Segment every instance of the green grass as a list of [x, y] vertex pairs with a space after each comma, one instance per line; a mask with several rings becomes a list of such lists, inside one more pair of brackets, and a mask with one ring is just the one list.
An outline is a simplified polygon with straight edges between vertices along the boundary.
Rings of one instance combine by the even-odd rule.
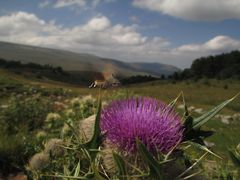
[[[147, 96], [155, 97], [164, 101], [167, 103], [173, 99], [182, 91], [184, 94], [187, 105], [199, 107], [206, 109], [210, 108], [218, 104], [223, 101], [232, 97], [240, 92], [240, 81], [226, 80], [222, 81], [214, 80], [209, 80], [210, 85], [207, 85], [200, 81], [198, 82], [189, 82], [191, 83], [183, 82], [171, 83], [164, 81], [158, 81], [144, 84], [132, 85], [126, 88], [127, 89], [135, 94]], [[239, 96], [237, 99], [224, 109], [224, 112], [232, 113], [240, 110]], [[224, 85], [228, 84], [228, 89], [224, 89]]]

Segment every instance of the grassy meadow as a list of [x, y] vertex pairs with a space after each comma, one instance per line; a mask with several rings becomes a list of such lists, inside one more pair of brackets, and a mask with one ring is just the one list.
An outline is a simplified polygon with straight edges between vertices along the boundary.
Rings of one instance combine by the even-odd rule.
[[[50, 125], [44, 124], [47, 116], [51, 112], [60, 114], [63, 118], [66, 116], [61, 114], [65, 109], [58, 104], [70, 106], [72, 100], [77, 97], [82, 97], [88, 95], [92, 95], [92, 97], [97, 98], [99, 93], [99, 89], [89, 89], [88, 87], [76, 86], [52, 81], [44, 79], [41, 80], [31, 79], [31, 77], [23, 77], [0, 69], [0, 128], [1, 133], [0, 144], [0, 171], [24, 171], [25, 163], [27, 163], [31, 156], [40, 151], [43, 147], [44, 142], [38, 142], [33, 138], [38, 132], [43, 130], [50, 134], [49, 137], [59, 137], [60, 129], [64, 124]], [[180, 82], [164, 80], [132, 85], [121, 87], [101, 90], [103, 101], [110, 101], [114, 99], [133, 95], [154, 97], [168, 104], [177, 97], [179, 93], [183, 92], [190, 114], [194, 117], [198, 116], [240, 92], [240, 81], [234, 80], [221, 80], [201, 79], [197, 81], [184, 81]], [[214, 118], [204, 125], [204, 129], [215, 131], [214, 135], [206, 139], [212, 151], [222, 157], [222, 160], [209, 155], [201, 166], [206, 170], [206, 173], [216, 178], [216, 174], [223, 174], [228, 172], [236, 172], [228, 155], [228, 149], [236, 147], [240, 142], [240, 97], [238, 97], [221, 111], [219, 115]], [[79, 113], [80, 115], [73, 118], [79, 120], [97, 112], [95, 107]], [[180, 97], [175, 108], [181, 115], [183, 111], [181, 105], [183, 101]], [[19, 154], [23, 155], [21, 158], [15, 159]], [[195, 109], [202, 109], [199, 112]], [[14, 126], [10, 123], [16, 123]], [[17, 119], [14, 115], [19, 116]], [[28, 140], [27, 143], [24, 138]]]

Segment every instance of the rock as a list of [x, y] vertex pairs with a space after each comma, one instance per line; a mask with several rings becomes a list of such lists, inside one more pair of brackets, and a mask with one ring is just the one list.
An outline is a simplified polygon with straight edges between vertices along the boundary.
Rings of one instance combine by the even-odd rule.
[[211, 147], [215, 146], [215, 143], [207, 141], [204, 141], [204, 143], [207, 147]]
[[184, 109], [184, 106], [185, 105], [181, 104], [176, 107], [179, 109]]
[[192, 111], [196, 108], [194, 106], [190, 106], [188, 109], [190, 111]]
[[230, 124], [230, 121], [233, 121], [233, 119], [231, 115], [222, 115], [221, 118], [221, 122], [225, 124]]
[[16, 175], [11, 175], [6, 179], [9, 180], [27, 180], [28, 179], [26, 175], [23, 173], [19, 173]]
[[235, 120], [236, 120], [240, 119], [240, 113], [236, 113], [231, 117]]
[[224, 118], [223, 119], [222, 117], [221, 122], [228, 125], [229, 124], [230, 124], [229, 120]]
[[199, 114], [203, 114], [204, 112], [202, 108], [198, 108], [193, 111]]

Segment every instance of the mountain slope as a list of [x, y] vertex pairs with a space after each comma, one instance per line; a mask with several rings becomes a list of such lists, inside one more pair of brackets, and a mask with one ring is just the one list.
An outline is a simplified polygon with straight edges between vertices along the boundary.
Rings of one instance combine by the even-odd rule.
[[174, 66], [165, 64], [157, 63], [130, 63], [130, 66], [139, 71], [143, 71], [154, 75], [159, 76], [163, 74], [164, 75], [169, 75], [173, 73], [173, 72], [177, 72], [181, 70], [180, 69]]
[[75, 71], [79, 72], [81, 71], [104, 72], [111, 73], [128, 76], [140, 74], [141, 75], [146, 75], [146, 74], [158, 76], [162, 74], [166, 75], [171, 74], [176, 71], [179, 71], [179, 69], [173, 66], [157, 63], [151, 64], [153, 63], [128, 63], [116, 60], [104, 58], [89, 54], [69, 52], [69, 51], [46, 48], [24, 45], [4, 42], [0, 42], [0, 58], [7, 60], [18, 60], [24, 63], [28, 63], [31, 62], [44, 65], [49, 64], [53, 66], [58, 66], [62, 67], [65, 71]]

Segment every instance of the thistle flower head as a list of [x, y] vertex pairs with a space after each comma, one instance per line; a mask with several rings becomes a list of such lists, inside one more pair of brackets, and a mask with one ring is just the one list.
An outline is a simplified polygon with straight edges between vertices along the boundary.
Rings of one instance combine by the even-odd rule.
[[84, 119], [79, 122], [79, 134], [82, 136], [80, 137], [86, 140], [90, 140], [92, 138], [94, 131], [94, 127], [96, 116], [97, 115], [94, 115], [90, 116], [88, 118]]
[[169, 107], [163, 103], [155, 99], [151, 98], [131, 98], [133, 99], [118, 100], [111, 103], [105, 108], [103, 109], [101, 117], [101, 129], [103, 133], [106, 133], [106, 138], [112, 143], [118, 146], [122, 150], [129, 152], [136, 152], [136, 139], [138, 139], [147, 147], [149, 151], [153, 152], [160, 151], [163, 153], [167, 153], [182, 139], [183, 133], [183, 127], [180, 121], [180, 117]]
[[31, 170], [40, 170], [47, 166], [49, 162], [49, 155], [42, 152], [35, 154], [30, 160], [29, 162], [29, 166]]
[[69, 117], [73, 117], [75, 115], [75, 111], [74, 113], [73, 109], [67, 109], [65, 112], [66, 116]]
[[91, 96], [93, 95], [85, 95], [87, 96], [83, 96], [81, 100], [83, 103], [92, 102], [96, 101], [97, 100], [93, 97]]
[[239, 143], [236, 148], [236, 150], [240, 155], [240, 143]]
[[64, 144], [63, 140], [55, 138], [52, 139], [50, 139], [47, 143], [46, 141], [45, 148], [44, 152], [47, 154], [51, 154], [52, 157], [56, 157], [64, 155], [65, 150], [64, 149], [62, 146], [64, 145]]

